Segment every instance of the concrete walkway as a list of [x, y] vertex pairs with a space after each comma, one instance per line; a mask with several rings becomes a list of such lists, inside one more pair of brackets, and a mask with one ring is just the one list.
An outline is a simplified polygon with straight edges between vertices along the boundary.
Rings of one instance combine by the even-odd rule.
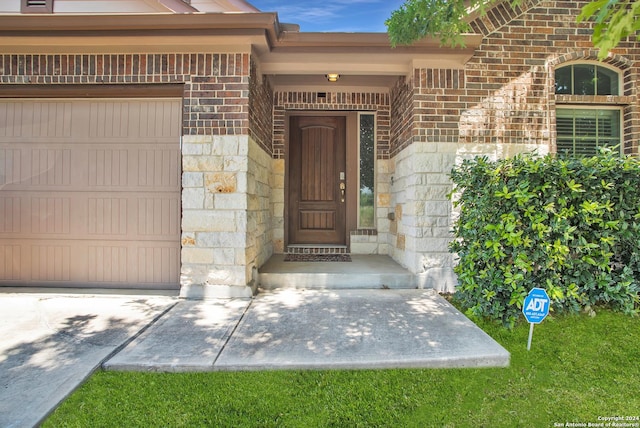
[[0, 293], [0, 427], [30, 427], [38, 423], [101, 364], [107, 370], [188, 371], [287, 369], [335, 369], [422, 367], [430, 368], [508, 366], [509, 353], [432, 290], [285, 290], [265, 292], [252, 299], [187, 301], [168, 296], [135, 296]]

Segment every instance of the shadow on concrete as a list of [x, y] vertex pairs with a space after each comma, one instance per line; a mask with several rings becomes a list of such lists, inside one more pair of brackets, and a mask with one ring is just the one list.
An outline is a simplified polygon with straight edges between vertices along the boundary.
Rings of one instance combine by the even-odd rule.
[[105, 369], [113, 370], [181, 372], [190, 371], [211, 371], [219, 355], [231, 336], [240, 320], [251, 303], [251, 299], [216, 299], [203, 301], [182, 300], [157, 322], [133, 341], [120, 352], [103, 365]]
[[319, 369], [422, 368], [507, 366], [510, 354], [433, 290], [405, 289], [377, 290], [316, 290], [282, 289], [261, 293], [253, 299], [241, 299], [189, 301], [167, 297], [99, 296], [69, 296], [21, 294], [0, 294], [0, 427], [33, 426], [44, 418], [100, 365], [110, 370], [175, 371]]
[[292, 369], [426, 368], [508, 366], [509, 353], [433, 290], [315, 290], [281, 289], [259, 293], [254, 299], [181, 301], [165, 316], [103, 365], [106, 369], [117, 370], [167, 371], [256, 370]]
[[221, 370], [373, 368], [446, 367], [472, 367], [505, 366], [509, 364], [509, 353], [433, 290], [293, 290], [289, 289], [265, 293], [257, 296], [216, 361], [215, 368]]
[[107, 296], [63, 296], [20, 294], [0, 294], [0, 399], [0, 427], [27, 427], [36, 425], [95, 370], [107, 358], [175, 303], [173, 299], [156, 299]]

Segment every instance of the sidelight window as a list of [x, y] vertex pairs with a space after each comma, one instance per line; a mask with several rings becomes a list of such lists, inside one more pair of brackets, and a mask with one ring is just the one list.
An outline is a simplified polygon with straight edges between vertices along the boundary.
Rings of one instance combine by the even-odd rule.
[[375, 152], [375, 114], [361, 113], [359, 117], [359, 191], [358, 228], [375, 228]]

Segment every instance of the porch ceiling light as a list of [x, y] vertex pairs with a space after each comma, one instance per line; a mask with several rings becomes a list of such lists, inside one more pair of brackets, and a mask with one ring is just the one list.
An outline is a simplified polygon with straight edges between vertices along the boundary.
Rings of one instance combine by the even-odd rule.
[[339, 74], [335, 73], [330, 73], [326, 75], [326, 79], [327, 78], [329, 82], [336, 82], [339, 80], [340, 76]]

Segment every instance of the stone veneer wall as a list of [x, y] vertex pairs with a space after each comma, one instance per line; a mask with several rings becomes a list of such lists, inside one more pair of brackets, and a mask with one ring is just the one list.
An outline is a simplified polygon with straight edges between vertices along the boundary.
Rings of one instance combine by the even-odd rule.
[[[270, 240], [268, 232], [269, 219], [267, 198], [271, 165], [270, 156], [271, 132], [263, 130], [271, 125], [260, 122], [264, 110], [270, 111], [269, 89], [258, 85], [250, 97], [250, 53], [85, 54], [50, 54], [0, 54], [0, 84], [24, 85], [183, 84], [182, 195], [182, 230], [181, 275], [182, 295], [188, 297], [229, 296], [250, 296], [253, 269], [266, 258], [271, 246], [263, 240]], [[250, 115], [249, 98], [255, 111]]]
[[183, 137], [182, 246], [182, 296], [195, 298], [252, 295], [247, 286], [252, 281], [247, 272], [247, 253], [248, 200], [247, 196], [250, 140], [248, 136], [224, 136], [199, 135]]
[[638, 64], [640, 50], [635, 43], [623, 44], [604, 61], [619, 69], [624, 79], [624, 94], [613, 97], [587, 97], [555, 96], [554, 67], [569, 61], [596, 60], [596, 54], [591, 45], [589, 28], [575, 23], [575, 19], [585, 1], [528, 0], [515, 10], [506, 5], [496, 6], [488, 15], [473, 22], [474, 29], [485, 36], [483, 43], [462, 70], [416, 69], [409, 81], [400, 80], [391, 92], [392, 118], [391, 148], [392, 162], [389, 168], [392, 174], [391, 201], [395, 216], [390, 228], [390, 255], [420, 277], [422, 286], [435, 288], [442, 291], [452, 291], [456, 280], [452, 270], [456, 259], [448, 250], [451, 224], [455, 216], [447, 196], [451, 189], [449, 174], [452, 167], [464, 158], [485, 155], [491, 158], [502, 158], [525, 152], [547, 153], [555, 150], [555, 106], [562, 104], [598, 103], [624, 106], [625, 152], [636, 153], [640, 119], [637, 102]]
[[248, 157], [247, 194], [248, 199], [247, 210], [247, 234], [246, 239], [247, 245], [245, 261], [247, 278], [251, 278], [251, 287], [257, 287], [256, 280], [257, 269], [265, 263], [273, 253], [272, 208], [271, 190], [273, 185], [273, 165], [271, 156], [263, 150], [261, 146], [251, 139], [249, 144]]
[[548, 145], [504, 144], [428, 143], [417, 142], [403, 149], [394, 159], [394, 184], [392, 188], [392, 199], [395, 205], [395, 220], [392, 228], [395, 232], [395, 245], [391, 245], [391, 256], [418, 276], [420, 285], [425, 288], [433, 288], [439, 291], [453, 292], [456, 281], [453, 271], [455, 264], [455, 256], [449, 252], [448, 246], [452, 238], [450, 231], [456, 214], [447, 195], [453, 190], [449, 174], [454, 165], [461, 163], [463, 159], [484, 156], [494, 159], [512, 156], [520, 153], [535, 152], [546, 155], [548, 149]]
[[[226, 297], [249, 296], [256, 291], [256, 280], [257, 268], [267, 261], [273, 252], [271, 225], [271, 202], [272, 162], [271, 155], [264, 151], [263, 147], [248, 136], [185, 136], [183, 144], [183, 212], [187, 209], [193, 210], [191, 216], [183, 218], [183, 269], [182, 294], [188, 297]], [[217, 171], [203, 173], [203, 169]], [[205, 157], [199, 153], [209, 153]]]
[[248, 153], [247, 186], [246, 190], [248, 199], [247, 214], [247, 233], [246, 240], [247, 244], [245, 265], [247, 278], [251, 278], [251, 285], [255, 293], [257, 284], [257, 269], [268, 260], [273, 253], [273, 231], [272, 227], [273, 209], [272, 191], [273, 183], [273, 147], [272, 143], [273, 127], [273, 92], [266, 77], [258, 75], [257, 66], [252, 60], [250, 72], [249, 99], [249, 123], [250, 141]]
[[387, 216], [390, 202], [389, 168], [390, 146], [390, 129], [391, 125], [389, 93], [324, 92], [325, 97], [318, 97], [318, 92], [277, 92], [274, 97], [273, 127], [273, 153], [272, 224], [274, 253], [284, 253], [284, 219], [285, 197], [284, 193], [285, 161], [285, 121], [287, 112], [299, 110], [304, 111], [351, 111], [372, 112], [376, 114], [376, 147], [377, 151], [376, 168], [377, 217], [375, 230], [364, 230], [350, 231], [351, 252], [363, 254], [388, 254], [387, 236], [390, 224]]

